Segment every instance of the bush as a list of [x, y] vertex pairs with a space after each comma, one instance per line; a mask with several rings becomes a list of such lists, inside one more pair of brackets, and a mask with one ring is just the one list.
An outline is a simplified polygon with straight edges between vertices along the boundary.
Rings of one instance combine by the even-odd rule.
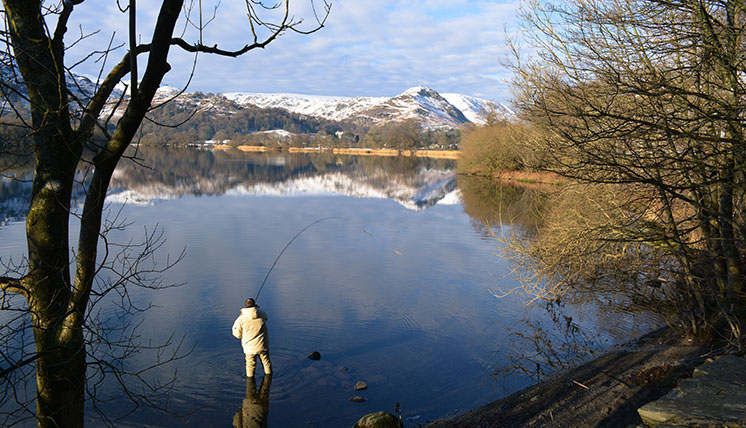
[[498, 172], [515, 170], [536, 169], [543, 167], [542, 149], [535, 142], [540, 141], [537, 130], [528, 124], [520, 123], [501, 122], [474, 128], [464, 133], [460, 144], [461, 154], [458, 164], [459, 172], [478, 175], [493, 175]]

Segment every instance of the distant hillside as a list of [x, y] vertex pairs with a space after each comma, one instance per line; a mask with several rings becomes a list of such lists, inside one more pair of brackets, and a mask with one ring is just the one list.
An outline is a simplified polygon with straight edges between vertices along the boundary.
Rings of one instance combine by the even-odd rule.
[[260, 107], [279, 107], [294, 112], [332, 120], [347, 121], [369, 125], [377, 125], [387, 121], [401, 121], [413, 118], [425, 127], [457, 127], [465, 123], [484, 124], [489, 113], [493, 112], [500, 118], [511, 119], [514, 115], [512, 111], [504, 105], [491, 101], [459, 94], [441, 94], [430, 88], [420, 86], [409, 89], [394, 97], [335, 97], [292, 94], [228, 93], [223, 95], [241, 105], [254, 105]]
[[314, 134], [322, 131], [328, 134], [333, 134], [347, 128], [344, 124], [320, 118], [294, 113], [282, 108], [262, 108], [251, 105], [240, 105], [219, 94], [185, 93], [174, 97], [176, 89], [166, 87], [159, 89], [157, 101], [162, 104], [148, 113], [148, 119], [141, 127], [141, 143], [172, 143], [176, 144], [193, 143], [209, 140], [231, 140], [261, 132], [280, 129], [295, 134]]
[[[459, 94], [440, 94], [432, 89], [420, 86], [409, 89], [394, 97], [339, 97], [284, 94], [219, 93], [183, 92], [178, 88], [163, 86], [157, 92], [151, 109], [138, 135], [140, 143], [164, 143], [187, 144], [211, 140], [245, 143], [268, 138], [259, 133], [274, 130], [284, 130], [286, 140], [299, 136], [312, 134], [331, 135], [352, 143], [360, 142], [371, 128], [381, 128], [400, 123], [406, 128], [415, 123], [428, 131], [418, 137], [422, 144], [449, 147], [453, 145], [455, 133], [448, 131], [470, 123], [483, 124], [490, 113], [500, 118], [510, 119], [515, 115], [507, 107], [491, 101]], [[19, 75], [11, 70], [1, 69], [2, 81], [0, 95], [12, 103], [3, 103], [0, 112], [0, 125], [15, 118], [16, 112], [28, 117], [27, 95], [24, 87], [17, 79]], [[98, 87], [95, 80], [84, 76], [72, 75], [68, 78], [73, 110], [79, 112]], [[108, 107], [100, 115], [115, 123], [126, 107], [128, 95], [123, 86], [112, 94]], [[292, 144], [309, 144], [301, 139]], [[3, 135], [16, 135], [0, 130]], [[444, 135], [433, 135], [435, 131]]]

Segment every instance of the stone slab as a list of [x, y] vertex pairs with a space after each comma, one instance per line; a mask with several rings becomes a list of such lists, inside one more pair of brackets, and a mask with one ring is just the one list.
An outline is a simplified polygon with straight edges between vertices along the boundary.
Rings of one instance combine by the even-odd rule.
[[732, 355], [728, 355], [706, 363], [695, 369], [694, 377], [682, 381], [676, 389], [660, 399], [642, 406], [638, 411], [641, 418], [646, 425], [653, 427], [673, 426], [696, 427], [726, 426], [732, 428], [746, 428], [746, 359]]

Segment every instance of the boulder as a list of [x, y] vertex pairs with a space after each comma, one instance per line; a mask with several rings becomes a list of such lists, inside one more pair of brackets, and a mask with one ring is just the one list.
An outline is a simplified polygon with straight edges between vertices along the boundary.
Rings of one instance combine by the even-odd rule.
[[367, 389], [367, 386], [366, 382], [362, 381], [358, 381], [355, 385], [355, 391], [358, 391]]
[[364, 416], [354, 424], [353, 428], [400, 428], [404, 425], [395, 416], [387, 412], [379, 411], [380, 412], [371, 413]]
[[364, 397], [358, 396], [353, 396], [347, 401], [358, 403], [367, 401]]

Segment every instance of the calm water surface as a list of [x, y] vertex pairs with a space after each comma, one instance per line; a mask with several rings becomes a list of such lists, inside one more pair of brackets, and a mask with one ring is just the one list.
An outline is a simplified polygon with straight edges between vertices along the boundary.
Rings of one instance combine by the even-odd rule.
[[[244, 412], [267, 412], [268, 427], [349, 427], [365, 413], [382, 410], [394, 413], [397, 401], [408, 427], [456, 414], [508, 394], [532, 382], [529, 376], [492, 377], [518, 353], [511, 332], [523, 329], [522, 319], [546, 319], [542, 310], [527, 307], [520, 295], [497, 299], [489, 291], [517, 286], [509, 264], [495, 255], [501, 250], [480, 220], [526, 201], [516, 188], [506, 206], [490, 208], [487, 196], [463, 195], [451, 161], [211, 152], [173, 149], [144, 152], [148, 170], [127, 162], [116, 175], [109, 198], [111, 216], [117, 213], [132, 225], [111, 237], [117, 243], [140, 238], [155, 227], [162, 227], [166, 242], [160, 253], [162, 262], [186, 249], [185, 258], [162, 276], [165, 282], [184, 285], [160, 291], [139, 291], [133, 294], [138, 303], [155, 305], [142, 316], [141, 336], [162, 342], [174, 333], [194, 349], [189, 355], [149, 375], [164, 382], [176, 371], [176, 381], [168, 402], [170, 409], [187, 416], [177, 417], [145, 409], [136, 410], [117, 425], [165, 427], [184, 424], [197, 427], [228, 427], [241, 423], [237, 415], [245, 403]], [[268, 279], [258, 303], [267, 312], [274, 374], [269, 390], [268, 405], [247, 392], [242, 350], [229, 331], [245, 299], [256, 294], [274, 259], [292, 237], [311, 222], [330, 217], [305, 231], [285, 252]], [[2, 204], [4, 223], [0, 230], [0, 253], [4, 259], [21, 257], [24, 246], [22, 189], [5, 181]], [[622, 320], [613, 329], [588, 309], [574, 312], [575, 320], [606, 345], [617, 339], [613, 332], [638, 333], [633, 320]], [[112, 388], [105, 408], [111, 416], [122, 416], [132, 407]], [[152, 357], [134, 357], [128, 367], [135, 368]], [[322, 353], [320, 362], [305, 358], [311, 350]], [[369, 389], [355, 392], [354, 384], [362, 379]], [[502, 227], [525, 231], [531, 225], [515, 224]], [[347, 402], [353, 394], [366, 398], [364, 403]], [[480, 200], [478, 207], [462, 205], [468, 198]]]

